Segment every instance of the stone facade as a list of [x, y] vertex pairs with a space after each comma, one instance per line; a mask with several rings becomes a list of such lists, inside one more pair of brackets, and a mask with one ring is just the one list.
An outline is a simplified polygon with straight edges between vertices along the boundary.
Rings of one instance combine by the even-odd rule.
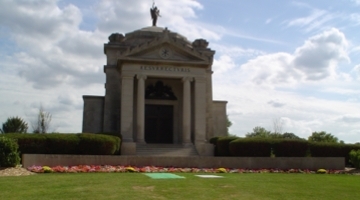
[[199, 152], [204, 152], [209, 139], [214, 136], [226, 135], [226, 107], [227, 101], [212, 101], [212, 67], [214, 51], [208, 48], [208, 42], [201, 38], [191, 43], [184, 36], [159, 27], [147, 27], [124, 35], [116, 33], [109, 36], [109, 42], [104, 45], [104, 52], [107, 58], [107, 62], [103, 69], [106, 75], [105, 96], [84, 96], [83, 132], [98, 133], [104, 132], [121, 134], [123, 143], [122, 154], [136, 154], [136, 144], [153, 143], [167, 143], [174, 144], [195, 145]]

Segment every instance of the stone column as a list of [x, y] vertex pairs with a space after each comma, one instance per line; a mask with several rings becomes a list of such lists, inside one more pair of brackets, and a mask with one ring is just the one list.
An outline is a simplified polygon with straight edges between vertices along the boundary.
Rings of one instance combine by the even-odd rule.
[[191, 142], [191, 87], [190, 82], [191, 82], [193, 78], [191, 77], [184, 77], [182, 78], [183, 86], [183, 128], [182, 126], [183, 134], [183, 144], [190, 144]]
[[144, 134], [145, 136], [145, 85], [146, 75], [144, 75], [138, 74], [137, 77], [138, 81], [137, 94], [137, 142], [140, 143], [145, 143]]
[[134, 89], [133, 91], [134, 80], [134, 76], [132, 75], [123, 75], [121, 79], [121, 86], [122, 90], [121, 95], [121, 111], [120, 109], [121, 115], [121, 133], [123, 142], [133, 142], [133, 97]]
[[206, 107], [207, 103], [206, 94], [206, 78], [204, 77], [196, 77], [195, 80], [195, 91], [194, 93], [195, 97], [194, 102], [195, 120], [194, 118], [195, 124], [195, 143], [204, 143], [206, 140]]
[[206, 79], [207, 88], [206, 92], [207, 104], [206, 113], [207, 111], [207, 118], [206, 122], [207, 126], [206, 135], [206, 139], [208, 140], [216, 135], [214, 134], [213, 111], [213, 105], [212, 86], [212, 76], [213, 72], [210, 68], [208, 71], [207, 69], [206, 75], [207, 81]]

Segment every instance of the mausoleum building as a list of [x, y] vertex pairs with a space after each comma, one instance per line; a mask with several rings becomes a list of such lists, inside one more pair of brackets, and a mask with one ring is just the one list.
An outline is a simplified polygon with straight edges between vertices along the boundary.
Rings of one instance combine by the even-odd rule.
[[124, 35], [116, 33], [111, 35], [108, 43], [104, 44], [104, 50], [107, 60], [104, 70], [106, 76], [105, 91], [105, 96], [83, 96], [84, 101], [83, 122], [83, 132], [90, 133], [115, 133], [122, 136], [122, 154], [132, 155], [136, 154], [136, 146], [144, 144], [181, 144], [195, 147], [199, 155], [208, 155], [208, 140], [214, 136], [227, 135], [226, 101], [213, 101], [212, 94], [212, 65], [215, 52], [208, 47], [208, 42], [203, 39], [198, 39], [192, 42], [188, 41], [184, 36], [160, 27], [152, 26], [131, 32]]

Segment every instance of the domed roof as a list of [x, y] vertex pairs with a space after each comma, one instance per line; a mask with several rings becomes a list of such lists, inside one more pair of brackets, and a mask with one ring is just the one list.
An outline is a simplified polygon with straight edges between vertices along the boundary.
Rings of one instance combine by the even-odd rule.
[[187, 38], [177, 33], [169, 31], [167, 28], [158, 27], [154, 26], [149, 26], [151, 27], [145, 27], [141, 29], [128, 33], [125, 34], [124, 42], [129, 44], [136, 45], [153, 40], [153, 39], [161, 37], [164, 33], [164, 32], [168, 32], [169, 36], [172, 38], [180, 39], [184, 41], [185, 42], [190, 44], [191, 42], [188, 41]]

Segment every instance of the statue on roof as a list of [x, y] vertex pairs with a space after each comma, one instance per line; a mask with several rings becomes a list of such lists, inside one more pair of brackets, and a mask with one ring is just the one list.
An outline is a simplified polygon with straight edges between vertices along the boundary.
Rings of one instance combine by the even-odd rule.
[[152, 26], [156, 26], [158, 16], [159, 17], [161, 17], [160, 12], [160, 10], [155, 6], [155, 2], [154, 1], [151, 9], [150, 7], [150, 11], [152, 19]]

